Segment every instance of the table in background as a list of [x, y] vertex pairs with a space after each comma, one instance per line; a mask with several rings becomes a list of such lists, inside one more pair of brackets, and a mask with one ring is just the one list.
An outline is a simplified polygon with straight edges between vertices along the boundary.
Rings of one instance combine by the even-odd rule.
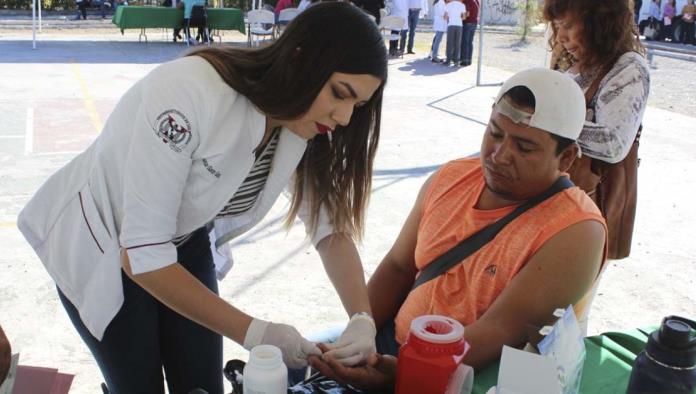
[[[139, 38], [139, 42], [144, 35], [146, 43], [148, 38], [145, 34], [145, 28], [181, 28], [183, 21], [183, 8], [161, 7], [119, 6], [113, 16], [112, 21], [123, 33], [125, 29], [136, 28], [140, 28], [141, 32]], [[236, 30], [244, 34], [245, 28], [242, 10], [233, 8], [207, 8], [208, 24], [208, 29], [221, 30]]]
[[[580, 393], [595, 394], [606, 394], [625, 393], [627, 388], [634, 361], [637, 356], [645, 347], [650, 333], [658, 327], [649, 327], [644, 329], [638, 329], [622, 332], [612, 332], [585, 338], [586, 354], [580, 388]], [[497, 382], [499, 363], [496, 363], [475, 374], [473, 394], [484, 394]]]

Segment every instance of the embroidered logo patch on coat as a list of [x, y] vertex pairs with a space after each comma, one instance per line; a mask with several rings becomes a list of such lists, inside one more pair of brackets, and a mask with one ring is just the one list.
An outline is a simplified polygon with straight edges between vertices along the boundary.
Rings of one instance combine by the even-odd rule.
[[161, 138], [164, 143], [168, 144], [171, 149], [178, 153], [188, 144], [191, 139], [191, 127], [189, 121], [181, 112], [171, 109], [173, 110], [168, 110], [159, 115], [156, 120], [156, 134]]

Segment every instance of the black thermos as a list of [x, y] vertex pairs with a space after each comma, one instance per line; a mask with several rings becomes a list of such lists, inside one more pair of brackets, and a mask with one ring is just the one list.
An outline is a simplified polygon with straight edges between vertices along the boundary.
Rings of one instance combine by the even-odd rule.
[[631, 375], [628, 387], [627, 394], [696, 394], [696, 322], [688, 319], [676, 316], [669, 316], [664, 318], [660, 327], [649, 336], [646, 347], [636, 358]]

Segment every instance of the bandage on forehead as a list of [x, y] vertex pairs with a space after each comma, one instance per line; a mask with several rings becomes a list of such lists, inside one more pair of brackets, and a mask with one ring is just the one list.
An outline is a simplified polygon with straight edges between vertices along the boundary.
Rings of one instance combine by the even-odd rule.
[[533, 114], [529, 113], [517, 108], [508, 102], [510, 101], [505, 97], [507, 96], [502, 96], [495, 105], [494, 107], [497, 112], [505, 116], [515, 123], [520, 124], [530, 125], [531, 119]]

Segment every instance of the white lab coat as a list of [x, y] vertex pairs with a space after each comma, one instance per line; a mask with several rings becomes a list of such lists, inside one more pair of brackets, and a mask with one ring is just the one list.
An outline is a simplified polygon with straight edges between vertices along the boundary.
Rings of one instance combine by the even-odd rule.
[[[189, 233], [209, 223], [231, 198], [248, 173], [255, 159], [253, 151], [264, 136], [265, 116], [247, 99], [230, 88], [208, 62], [195, 55], [163, 64], [133, 86], [122, 98], [107, 121], [103, 131], [93, 144], [47, 180], [18, 216], [18, 226], [66, 297], [76, 306], [85, 325], [98, 340], [123, 303], [120, 254], [121, 247], [127, 250], [132, 270], [135, 274], [160, 269], [177, 261], [177, 251], [171, 239]], [[306, 147], [306, 140], [283, 128], [267, 183], [252, 209], [239, 217], [215, 220], [216, 235], [227, 240], [246, 231], [261, 220], [290, 181]], [[334, 231], [324, 211], [311, 238], [314, 244]], [[304, 205], [300, 211], [300, 219], [306, 219], [307, 211]]]
[[404, 20], [404, 26], [402, 30], [408, 30], [408, 18], [409, 4], [409, 0], [393, 0], [391, 4], [390, 13], [389, 15], [402, 17]]

